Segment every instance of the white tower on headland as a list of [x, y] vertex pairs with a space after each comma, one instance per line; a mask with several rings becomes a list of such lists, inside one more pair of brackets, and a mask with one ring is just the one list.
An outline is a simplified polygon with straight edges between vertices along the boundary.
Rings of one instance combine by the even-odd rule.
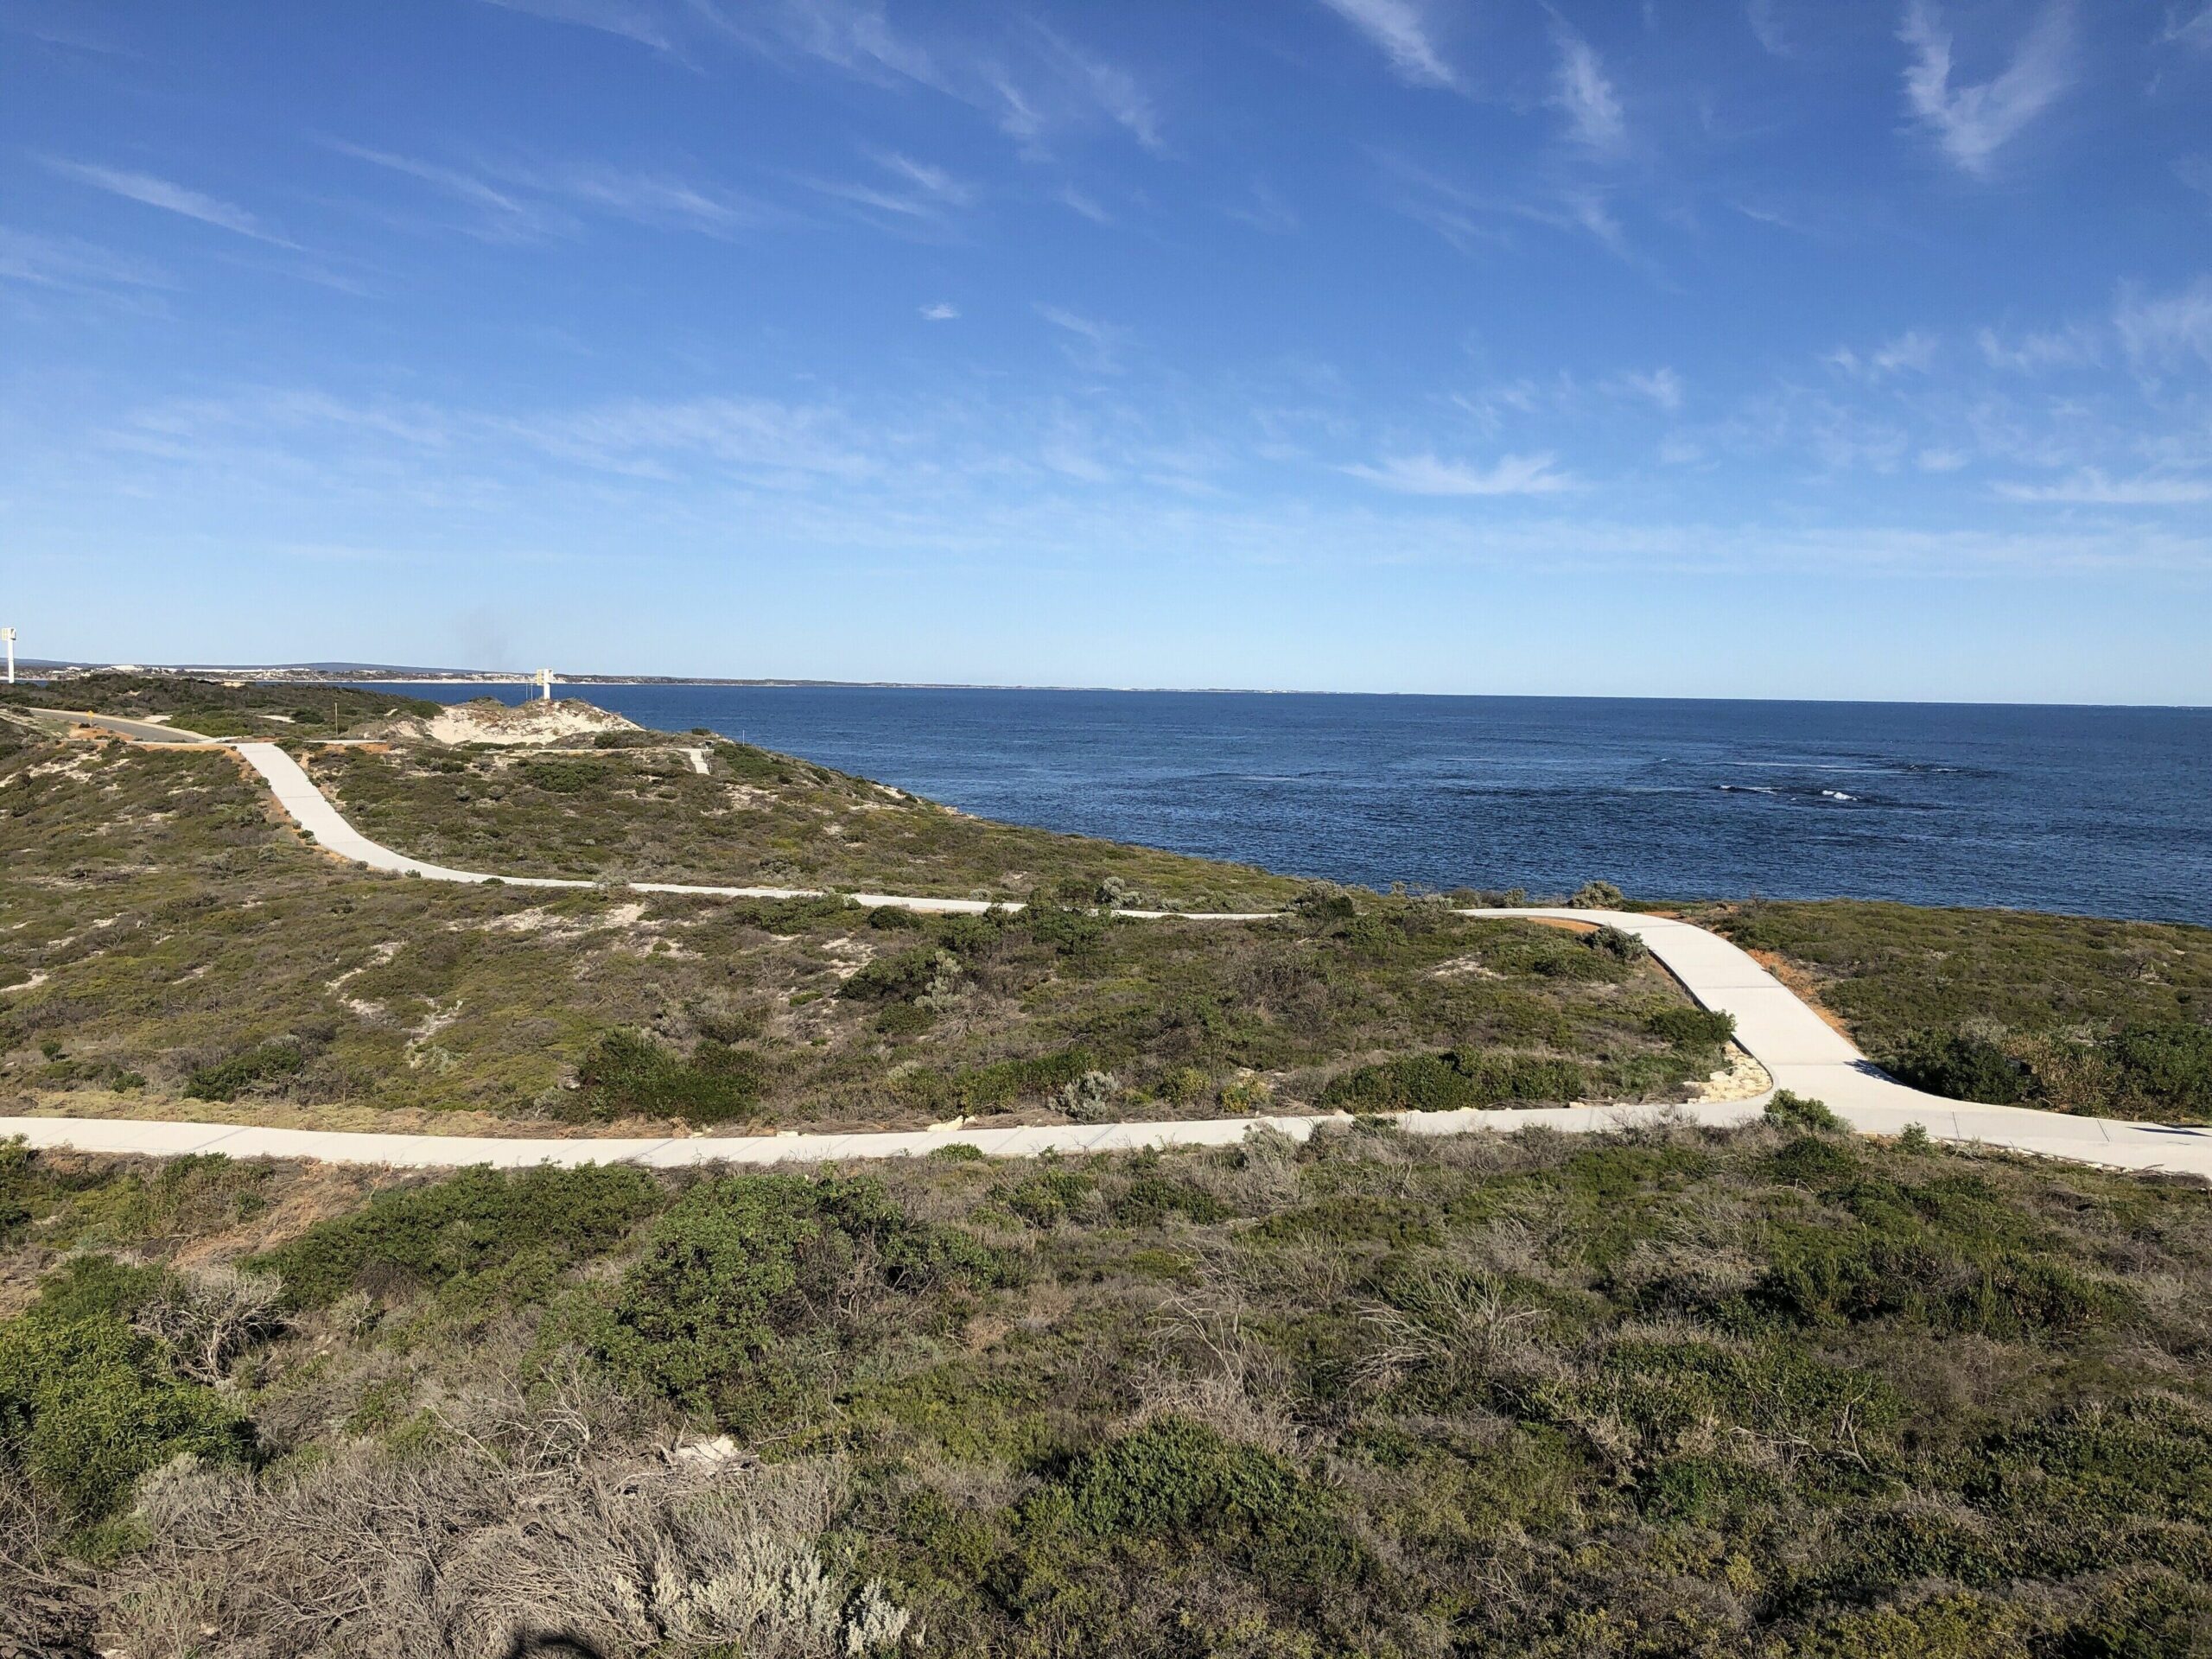
[[6, 661], [6, 683], [12, 686], [16, 682], [15, 646], [17, 635], [14, 626], [0, 627], [0, 643], [4, 643]]
[[537, 682], [539, 688], [541, 699], [549, 702], [552, 700], [553, 671], [549, 668], [543, 668], [537, 672]]

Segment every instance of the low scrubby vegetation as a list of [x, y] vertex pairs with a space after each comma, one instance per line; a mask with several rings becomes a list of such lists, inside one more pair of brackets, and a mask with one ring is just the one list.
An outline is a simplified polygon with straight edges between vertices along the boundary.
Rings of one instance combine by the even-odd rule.
[[138, 719], [162, 717], [180, 728], [208, 735], [333, 735], [390, 715], [435, 715], [442, 705], [364, 687], [246, 683], [231, 684], [185, 676], [96, 672], [77, 675], [46, 685], [25, 684], [0, 688], [0, 706], [45, 707]]
[[2212, 930], [2181, 925], [1844, 901], [1707, 907], [1692, 913], [1782, 967], [1798, 986], [1842, 1016], [1862, 1048], [1915, 1087], [1954, 1098], [2120, 1116], [2185, 1122], [2212, 1122]]
[[[404, 745], [384, 752], [337, 748], [312, 755], [312, 772], [366, 834], [423, 858], [503, 874], [906, 893], [1010, 900], [1042, 897], [1083, 903], [1196, 910], [1263, 911], [1290, 900], [1299, 884], [1256, 868], [980, 819], [854, 776], [710, 734], [675, 740], [648, 734], [625, 734], [604, 752], [543, 755]], [[705, 754], [709, 772], [696, 773], [684, 747]]]
[[1020, 912], [932, 917], [826, 899], [772, 902], [447, 885], [366, 876], [321, 858], [270, 817], [265, 791], [225, 754], [47, 743], [0, 763], [0, 838], [10, 926], [0, 931], [0, 1088], [69, 1109], [232, 1116], [300, 1124], [411, 1127], [414, 1115], [467, 1113], [545, 1126], [901, 1128], [963, 1116], [1054, 1121], [1308, 1109], [1369, 1086], [1338, 1079], [1410, 1052], [1452, 1053], [1503, 1085], [1493, 1098], [1677, 1099], [1726, 1058], [1680, 989], [1657, 968], [1534, 923], [1467, 920], [1436, 900], [1300, 887], [1280, 920], [1230, 925], [1110, 917], [1111, 868], [1064, 880]]
[[1159, 1653], [1618, 1656], [2188, 1655], [2212, 1624], [2212, 1190], [1841, 1134], [1818, 1103], [1786, 1098], [1750, 1129], [1425, 1138], [1363, 1123], [1296, 1144], [1266, 1130], [1224, 1150], [996, 1165], [970, 1157], [809, 1173], [473, 1172], [391, 1185], [203, 1158], [175, 1179], [216, 1203], [152, 1204], [167, 1171], [12, 1152], [0, 1158], [0, 1199], [16, 1217], [0, 1285], [20, 1287], [0, 1339], [0, 1635], [49, 1651], [505, 1656], [560, 1639], [615, 1656]]

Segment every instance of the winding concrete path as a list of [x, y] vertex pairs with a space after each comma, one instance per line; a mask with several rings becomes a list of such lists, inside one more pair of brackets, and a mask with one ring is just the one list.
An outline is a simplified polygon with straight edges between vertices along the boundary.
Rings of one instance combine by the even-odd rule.
[[[1721, 937], [1681, 920], [1626, 912], [1528, 907], [1462, 910], [1460, 915], [1607, 924], [1637, 936], [1701, 1006], [1733, 1015], [1738, 1042], [1771, 1073], [1778, 1088], [1821, 1100], [1859, 1131], [1891, 1135], [1918, 1123], [1932, 1138], [2137, 1171], [2161, 1170], [2212, 1177], [2212, 1128], [2128, 1122], [1954, 1101], [1915, 1090], [1887, 1076], [1749, 955]], [[202, 1152], [422, 1167], [627, 1160], [662, 1167], [714, 1161], [748, 1164], [918, 1155], [963, 1145], [995, 1158], [1236, 1142], [1261, 1125], [1301, 1140], [1336, 1117], [1301, 1116], [879, 1134], [537, 1139], [365, 1134], [151, 1121], [0, 1117], [0, 1137], [21, 1134], [32, 1147], [162, 1155]], [[270, 743], [242, 741], [232, 746], [270, 785], [285, 811], [324, 849], [373, 869], [437, 880], [570, 889], [599, 884], [571, 880], [501, 877], [448, 868], [405, 856], [360, 836], [285, 751]], [[1567, 1132], [1600, 1132], [1667, 1110], [1704, 1124], [1732, 1125], [1758, 1117], [1769, 1096], [1750, 1101], [1669, 1107], [1573, 1107], [1401, 1114], [1408, 1132], [1441, 1135], [1542, 1126]], [[738, 898], [785, 899], [823, 896], [819, 890], [629, 882], [630, 891]], [[971, 914], [993, 908], [988, 901], [854, 893], [856, 904]], [[1268, 912], [1172, 912], [1122, 910], [1121, 917], [1222, 921], [1267, 920]]]

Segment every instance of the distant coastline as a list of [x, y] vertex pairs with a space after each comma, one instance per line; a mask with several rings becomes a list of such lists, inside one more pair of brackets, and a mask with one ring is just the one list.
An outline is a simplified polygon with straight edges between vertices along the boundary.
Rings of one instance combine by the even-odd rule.
[[[556, 672], [556, 687], [683, 687], [774, 690], [1043, 693], [1096, 693], [1273, 697], [1463, 698], [1590, 703], [1791, 704], [1885, 708], [2144, 709], [2185, 713], [2212, 711], [2212, 703], [2045, 703], [1999, 701], [1976, 702], [1871, 698], [1670, 696], [1510, 691], [1466, 692], [1337, 690], [1224, 685], [1106, 685], [1081, 683], [859, 680], [775, 677], [772, 677]], [[18, 675], [37, 680], [108, 672], [164, 675], [302, 686], [394, 684], [427, 687], [535, 686], [536, 671], [421, 668], [369, 664], [162, 664], [17, 659]]]
[[[118, 664], [18, 660], [18, 672], [34, 678], [113, 672], [244, 681], [269, 684], [398, 684], [424, 686], [535, 685], [536, 671], [416, 668], [381, 664], [327, 664], [257, 665]], [[1108, 686], [1006, 683], [929, 682], [671, 675], [556, 673], [555, 686], [677, 686], [901, 690], [1116, 691], [1264, 696], [1332, 694], [1300, 692], [1292, 689], [1224, 686]]]

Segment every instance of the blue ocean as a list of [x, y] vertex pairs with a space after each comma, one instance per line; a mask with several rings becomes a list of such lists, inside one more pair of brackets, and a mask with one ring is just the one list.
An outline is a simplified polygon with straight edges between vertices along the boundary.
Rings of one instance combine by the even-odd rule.
[[[587, 686], [569, 691], [658, 728], [704, 728], [901, 786], [981, 815], [1361, 884], [1563, 892], [1599, 876], [1640, 897], [1856, 897], [2212, 923], [2212, 710], [2029, 706], [657, 684]], [[486, 694], [484, 688], [405, 687], [448, 700]]]

